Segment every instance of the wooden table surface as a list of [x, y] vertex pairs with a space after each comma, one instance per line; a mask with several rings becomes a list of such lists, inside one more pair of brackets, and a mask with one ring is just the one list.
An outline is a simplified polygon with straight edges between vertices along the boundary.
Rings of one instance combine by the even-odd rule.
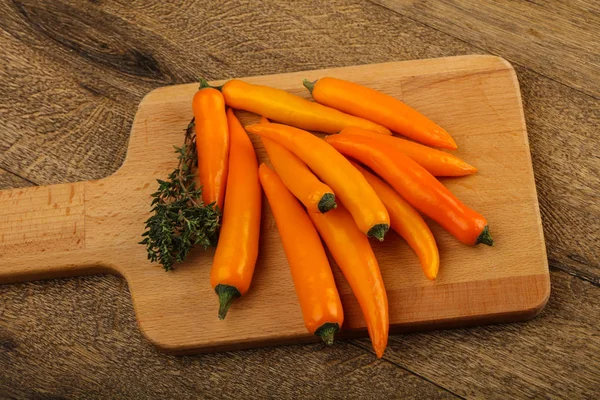
[[124, 159], [130, 128], [137, 104], [148, 91], [159, 86], [192, 82], [201, 76], [214, 79], [361, 64], [467, 54], [495, 54], [513, 63], [520, 81], [551, 272], [552, 292], [548, 305], [537, 319], [524, 323], [392, 336], [384, 358], [377, 361], [367, 340], [340, 341], [331, 349], [315, 344], [183, 357], [160, 354], [143, 338], [137, 328], [128, 289], [122, 278], [97, 276], [0, 286], [0, 398], [9, 398], [291, 398], [592, 398], [600, 389], [600, 120], [600, 3], [594, 0], [558, 1], [449, 1], [403, 0], [269, 1], [55, 0], [1, 0], [0, 13], [0, 189], [101, 178], [115, 171]]

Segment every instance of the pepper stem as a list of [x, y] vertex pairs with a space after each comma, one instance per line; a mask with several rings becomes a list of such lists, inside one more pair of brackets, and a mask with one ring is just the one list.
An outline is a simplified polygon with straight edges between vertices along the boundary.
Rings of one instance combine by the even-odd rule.
[[325, 193], [320, 200], [318, 204], [318, 210], [322, 213], [326, 213], [326, 212], [331, 210], [337, 208], [337, 205], [335, 199], [335, 195], [332, 193]]
[[303, 81], [303, 85], [308, 89], [311, 94], [312, 94], [314, 87], [315, 83], [316, 85], [317, 80], [316, 80], [312, 82], [307, 79], [304, 79]]
[[389, 229], [389, 225], [387, 224], [378, 224], [374, 226], [368, 231], [367, 235], [380, 241], [383, 241], [385, 235]]
[[241, 294], [238, 289], [233, 286], [220, 284], [215, 287], [215, 291], [218, 296], [219, 302], [219, 307], [218, 316], [220, 320], [224, 320], [226, 316], [229, 309], [232, 304], [237, 298], [241, 297]]
[[223, 87], [223, 85], [219, 86], [211, 86], [205, 78], [201, 78], [199, 79], [200, 85], [199, 90], [201, 89], [208, 88], [212, 88], [221, 91]]
[[476, 245], [481, 243], [489, 246], [493, 246], [494, 242], [489, 232], [489, 228], [487, 224], [481, 233], [478, 237], [475, 244]]
[[334, 341], [334, 335], [338, 332], [340, 328], [338, 323], [328, 323], [330, 322], [324, 324], [315, 331], [315, 335], [320, 337], [327, 346], [333, 345]]

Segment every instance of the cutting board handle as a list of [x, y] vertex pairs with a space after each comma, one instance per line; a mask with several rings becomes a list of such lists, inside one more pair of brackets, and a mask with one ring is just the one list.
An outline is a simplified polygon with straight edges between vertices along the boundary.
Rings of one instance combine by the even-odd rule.
[[85, 224], [85, 182], [13, 189], [0, 192], [0, 283], [5, 283], [104, 272], [115, 272], [116, 269], [107, 264], [98, 252], [86, 249]]

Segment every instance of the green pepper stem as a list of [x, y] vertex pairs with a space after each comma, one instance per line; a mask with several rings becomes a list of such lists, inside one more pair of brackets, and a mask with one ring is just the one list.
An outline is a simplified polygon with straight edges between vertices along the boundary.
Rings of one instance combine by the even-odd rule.
[[383, 241], [385, 235], [389, 229], [389, 225], [387, 224], [378, 224], [374, 226], [368, 231], [367, 235], [380, 241]]
[[320, 200], [318, 204], [318, 209], [321, 213], [325, 213], [333, 209], [337, 208], [337, 205], [335, 199], [335, 195], [332, 193], [325, 193]]
[[317, 80], [316, 80], [312, 82], [307, 79], [304, 79], [303, 81], [303, 85], [308, 89], [311, 95], [314, 89], [315, 83], [316, 85]]
[[229, 309], [232, 304], [237, 298], [241, 297], [241, 294], [238, 289], [233, 286], [220, 284], [215, 287], [215, 291], [218, 296], [219, 302], [219, 307], [218, 316], [220, 320], [224, 320], [226, 316]]
[[334, 341], [334, 335], [338, 332], [340, 328], [338, 323], [331, 323], [327, 322], [320, 327], [315, 331], [315, 335], [320, 337], [327, 346], [333, 345]]
[[481, 243], [489, 246], [493, 246], [494, 242], [489, 232], [489, 228], [487, 224], [481, 233], [478, 237], [476, 241], [476, 245]]
[[211, 86], [205, 78], [201, 78], [199, 79], [200, 85], [199, 90], [206, 88], [212, 88], [217, 90], [222, 91], [223, 85], [219, 86]]

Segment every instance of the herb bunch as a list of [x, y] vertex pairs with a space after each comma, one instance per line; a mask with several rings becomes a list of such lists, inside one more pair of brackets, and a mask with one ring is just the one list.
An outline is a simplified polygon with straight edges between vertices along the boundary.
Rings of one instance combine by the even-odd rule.
[[220, 212], [215, 204], [205, 205], [202, 200], [202, 187], [196, 187], [196, 171], [198, 162], [196, 148], [196, 139], [194, 129], [194, 119], [185, 130], [184, 144], [180, 147], [174, 146], [175, 151], [178, 155], [178, 167], [164, 180], [157, 179], [160, 188], [152, 195], [151, 210], [153, 214], [146, 222], [146, 231], [141, 235], [145, 238], [139, 243], [146, 246], [149, 261], [160, 263], [166, 271], [172, 270], [174, 264], [183, 262], [192, 248], [196, 245], [201, 245], [205, 249], [216, 244], [220, 223]]

